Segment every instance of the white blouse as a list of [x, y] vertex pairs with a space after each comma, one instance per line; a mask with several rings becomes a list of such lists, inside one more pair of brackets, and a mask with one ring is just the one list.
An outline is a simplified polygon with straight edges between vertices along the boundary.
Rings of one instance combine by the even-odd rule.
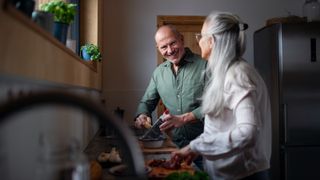
[[225, 84], [225, 91], [224, 93], [225, 105], [223, 113], [218, 117], [213, 117], [206, 114], [204, 132], [196, 139], [190, 142], [190, 149], [201, 154], [204, 156], [204, 165], [205, 171], [209, 173], [210, 177], [215, 180], [222, 179], [239, 179], [269, 168], [271, 153], [271, 119], [270, 102], [266, 87], [261, 77], [250, 65], [245, 62], [240, 62], [227, 73]]

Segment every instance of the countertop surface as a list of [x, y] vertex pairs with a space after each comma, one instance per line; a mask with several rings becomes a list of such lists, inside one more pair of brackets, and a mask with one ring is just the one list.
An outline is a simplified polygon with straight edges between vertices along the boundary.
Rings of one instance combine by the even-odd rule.
[[[117, 137], [113, 136], [108, 136], [102, 135], [101, 131], [99, 130], [92, 140], [90, 142], [84, 151], [84, 152], [87, 156], [89, 160], [90, 161], [97, 160], [98, 157], [100, 153], [105, 152], [110, 152], [113, 147], [117, 148], [119, 143], [119, 139]], [[141, 150], [143, 154], [144, 161], [147, 162], [152, 159], [169, 159], [170, 157], [171, 152], [177, 149], [174, 145], [170, 140], [166, 140], [161, 148], [144, 148], [140, 143]], [[126, 179], [122, 177], [117, 177], [109, 173], [111, 167], [104, 167], [103, 170], [103, 178], [101, 179]], [[137, 138], [138, 140], [138, 135]]]

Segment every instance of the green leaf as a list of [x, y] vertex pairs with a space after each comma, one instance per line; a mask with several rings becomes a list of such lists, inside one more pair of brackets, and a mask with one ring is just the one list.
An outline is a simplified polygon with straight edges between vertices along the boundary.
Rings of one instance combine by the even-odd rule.
[[208, 180], [210, 179], [208, 174], [206, 172], [202, 171], [196, 171], [193, 176], [191, 173], [187, 172], [174, 172], [170, 174], [166, 177], [165, 176], [165, 180]]
[[93, 61], [101, 61], [102, 57], [99, 49], [96, 45], [92, 44], [86, 44], [82, 46], [81, 47], [80, 49], [81, 51], [84, 50], [92, 57], [90, 59]]
[[40, 7], [41, 10], [47, 12], [54, 14], [54, 20], [57, 22], [69, 24], [73, 22], [74, 21], [74, 17], [76, 13], [76, 7], [77, 5], [72, 3], [68, 3], [60, 0], [55, 0], [47, 3], [41, 4]]

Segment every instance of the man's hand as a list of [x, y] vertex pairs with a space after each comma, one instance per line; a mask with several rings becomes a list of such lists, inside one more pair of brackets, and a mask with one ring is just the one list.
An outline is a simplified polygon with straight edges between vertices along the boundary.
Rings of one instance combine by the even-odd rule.
[[151, 128], [151, 118], [144, 114], [140, 114], [136, 119], [135, 123], [135, 127], [140, 128], [147, 128], [147, 129]]
[[193, 122], [197, 120], [196, 119], [192, 112], [188, 113], [187, 113], [180, 115], [174, 115], [168, 114], [164, 116], [163, 121], [164, 121], [160, 126], [160, 130], [163, 131], [171, 130], [171, 129], [180, 127], [185, 124], [189, 122]]

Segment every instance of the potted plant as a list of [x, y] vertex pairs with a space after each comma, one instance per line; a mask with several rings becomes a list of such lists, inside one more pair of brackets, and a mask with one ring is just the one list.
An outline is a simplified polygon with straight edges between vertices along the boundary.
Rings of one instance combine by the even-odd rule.
[[53, 34], [54, 21], [54, 17], [52, 13], [47, 12], [40, 10], [36, 10], [32, 12], [32, 20], [36, 23], [42, 28], [51, 34]]
[[76, 4], [72, 3], [65, 2], [61, 0], [55, 0], [47, 3], [41, 4], [40, 9], [41, 10], [45, 12], [49, 12], [53, 14], [55, 23], [54, 24], [54, 35], [58, 40], [64, 44], [66, 44], [67, 34], [69, 25], [74, 21], [74, 19], [76, 12]]
[[80, 54], [81, 58], [87, 61], [101, 61], [102, 57], [99, 49], [98, 46], [95, 45], [90, 43], [88, 43], [86, 44], [82, 46], [81, 46], [80, 50]]

